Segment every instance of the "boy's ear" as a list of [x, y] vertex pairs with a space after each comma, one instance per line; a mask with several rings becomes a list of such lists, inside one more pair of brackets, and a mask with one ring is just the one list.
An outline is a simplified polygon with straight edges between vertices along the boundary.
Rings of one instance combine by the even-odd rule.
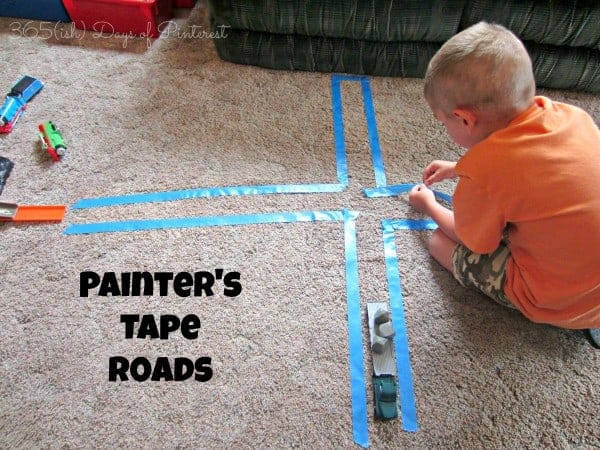
[[477, 116], [469, 109], [461, 107], [456, 107], [452, 112], [453, 115], [462, 122], [464, 126], [466, 126], [471, 133], [477, 123]]

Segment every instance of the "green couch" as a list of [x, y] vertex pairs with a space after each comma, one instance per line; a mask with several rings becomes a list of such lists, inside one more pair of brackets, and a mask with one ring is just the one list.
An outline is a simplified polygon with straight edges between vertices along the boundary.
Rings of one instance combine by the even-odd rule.
[[226, 61], [278, 69], [336, 72], [388, 76], [422, 77], [430, 59], [442, 43], [461, 30], [482, 20], [503, 24], [517, 34], [524, 42], [532, 58], [538, 86], [600, 92], [600, 2], [595, 0], [566, 1], [562, 0], [511, 0], [507, 1], [483, 0], [291, 0], [284, 1], [264, 0], [209, 0], [211, 26], [216, 30], [225, 30], [225, 37], [214, 40], [219, 56]]

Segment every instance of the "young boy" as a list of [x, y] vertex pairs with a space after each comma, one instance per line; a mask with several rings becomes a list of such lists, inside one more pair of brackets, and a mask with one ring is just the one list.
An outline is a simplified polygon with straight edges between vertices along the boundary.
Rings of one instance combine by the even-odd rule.
[[[425, 79], [425, 97], [436, 119], [442, 122], [453, 141], [468, 150], [457, 162], [434, 161], [423, 171], [423, 184], [410, 191], [409, 201], [415, 209], [432, 217], [439, 227], [431, 236], [429, 252], [465, 286], [477, 288], [500, 303], [517, 309], [532, 321], [573, 329], [600, 329], [600, 131], [590, 116], [579, 108], [535, 96], [535, 84], [531, 61], [521, 41], [504, 27], [481, 22], [463, 31], [446, 42], [430, 62]], [[453, 212], [439, 204], [428, 186], [446, 178], [459, 178], [453, 200]]]

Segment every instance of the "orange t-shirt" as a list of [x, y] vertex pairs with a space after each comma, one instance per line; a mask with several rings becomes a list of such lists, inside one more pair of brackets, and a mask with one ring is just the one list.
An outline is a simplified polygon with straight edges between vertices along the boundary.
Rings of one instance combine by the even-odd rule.
[[453, 201], [455, 216], [456, 234], [469, 249], [478, 253], [491, 253], [505, 237], [512, 256], [508, 259], [504, 293], [526, 317], [533, 321], [571, 329], [600, 328], [600, 131], [590, 116], [581, 109], [536, 96], [534, 105], [514, 119], [509, 126], [494, 133], [468, 150], [455, 166], [459, 179]]

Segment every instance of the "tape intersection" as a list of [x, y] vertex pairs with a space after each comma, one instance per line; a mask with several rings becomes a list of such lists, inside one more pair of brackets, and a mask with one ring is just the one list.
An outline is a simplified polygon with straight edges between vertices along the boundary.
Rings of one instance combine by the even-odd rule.
[[[345, 261], [350, 382], [352, 405], [353, 438], [356, 443], [364, 447], [369, 447], [368, 418], [362, 336], [362, 320], [359, 281], [356, 223], [358, 215], [357, 211], [341, 210], [325, 210], [215, 216], [206, 216], [85, 223], [68, 225], [63, 234], [69, 235], [140, 231], [160, 229], [227, 226], [258, 224], [334, 221], [344, 223]], [[374, 174], [375, 187], [364, 189], [365, 196], [371, 198], [390, 196], [408, 192], [415, 184], [387, 185], [383, 155], [380, 146], [375, 107], [369, 77], [363, 76], [332, 74], [330, 82], [337, 183], [210, 187], [81, 199], [73, 205], [71, 209], [80, 209], [152, 202], [162, 202], [186, 199], [252, 195], [325, 193], [343, 192], [348, 186], [348, 168], [345, 136], [342, 91], [341, 82], [360, 82]], [[394, 219], [383, 219], [382, 223], [385, 259], [391, 315], [397, 329], [395, 341], [403, 429], [407, 431], [418, 431], [418, 426], [400, 276], [397, 263], [398, 259], [395, 238], [395, 230], [430, 230], [436, 227], [435, 222], [428, 220]], [[435, 191], [437, 198], [451, 203], [451, 195]]]

